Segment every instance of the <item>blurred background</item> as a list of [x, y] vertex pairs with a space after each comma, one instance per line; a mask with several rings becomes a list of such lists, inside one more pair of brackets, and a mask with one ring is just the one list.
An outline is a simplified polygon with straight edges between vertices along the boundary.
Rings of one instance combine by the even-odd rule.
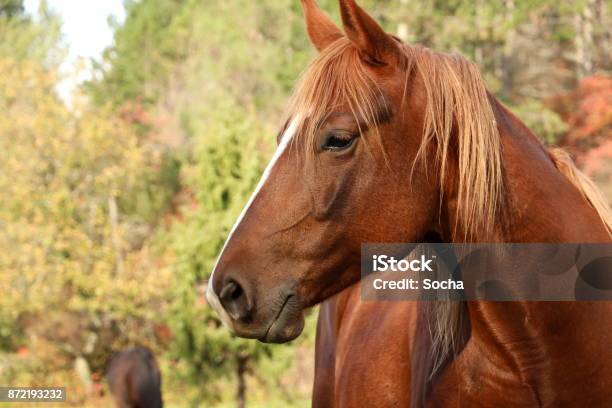
[[[162, 370], [164, 399], [169, 407], [272, 407], [309, 407], [312, 380], [315, 312], [309, 317], [305, 334], [289, 345], [270, 346], [231, 337], [208, 307], [203, 295], [207, 278], [222, 243], [272, 153], [283, 110], [295, 80], [315, 53], [307, 40], [299, 0], [29, 0], [0, 0], [0, 385], [66, 385], [70, 405], [96, 407], [112, 405], [104, 378], [105, 363], [114, 351], [139, 343], [153, 349]], [[460, 52], [480, 65], [490, 89], [548, 143], [566, 146], [611, 199], [612, 195], [612, 0], [473, 0], [363, 0], [359, 1], [386, 29], [405, 40], [447, 52]], [[318, 0], [338, 23], [337, 0]]]

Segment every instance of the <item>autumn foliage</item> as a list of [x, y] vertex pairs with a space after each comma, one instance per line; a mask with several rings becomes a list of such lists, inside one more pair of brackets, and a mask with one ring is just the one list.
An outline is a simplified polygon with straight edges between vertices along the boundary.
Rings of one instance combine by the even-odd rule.
[[554, 110], [558, 112], [570, 128], [561, 140], [563, 144], [575, 146], [582, 150], [589, 149], [607, 141], [612, 138], [612, 76], [599, 74], [587, 77], [579, 81], [578, 87], [572, 91], [553, 98], [550, 103]]

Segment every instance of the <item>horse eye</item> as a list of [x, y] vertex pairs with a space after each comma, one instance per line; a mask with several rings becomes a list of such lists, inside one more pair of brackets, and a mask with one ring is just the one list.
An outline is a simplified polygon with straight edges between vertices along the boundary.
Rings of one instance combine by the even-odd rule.
[[326, 138], [322, 146], [322, 150], [333, 151], [338, 151], [346, 149], [352, 145], [355, 139], [355, 135], [349, 132], [339, 132], [330, 132]]

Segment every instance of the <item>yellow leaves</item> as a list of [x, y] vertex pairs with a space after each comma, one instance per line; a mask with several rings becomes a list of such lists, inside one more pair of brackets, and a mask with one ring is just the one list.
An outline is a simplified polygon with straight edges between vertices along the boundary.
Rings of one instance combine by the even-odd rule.
[[[65, 311], [81, 316], [110, 316], [115, 319], [160, 318], [149, 305], [165, 296], [170, 277], [159, 278], [164, 272], [156, 268], [145, 267], [150, 263], [142, 248], [134, 248], [128, 237], [134, 227], [129, 217], [122, 212], [120, 199], [137, 187], [145, 170], [156, 162], [142, 145], [132, 126], [114, 113], [110, 106], [97, 107], [85, 104], [78, 113], [68, 110], [55, 94], [56, 73], [34, 63], [0, 58], [0, 170], [0, 315], [0, 330], [8, 328], [8, 332], [19, 327], [20, 316]], [[111, 212], [110, 202], [116, 206]]]

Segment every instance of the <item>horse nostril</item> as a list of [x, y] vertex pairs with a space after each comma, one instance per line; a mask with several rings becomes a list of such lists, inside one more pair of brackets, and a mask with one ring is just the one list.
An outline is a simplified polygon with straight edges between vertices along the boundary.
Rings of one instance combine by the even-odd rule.
[[220, 302], [232, 319], [237, 320], [241, 319], [244, 320], [248, 317], [251, 309], [248, 297], [243, 288], [238, 282], [232, 279], [229, 279], [222, 289], [219, 295]]
[[236, 300], [242, 295], [243, 291], [242, 287], [239, 284], [232, 280], [230, 280], [224, 287], [221, 292], [220, 298], [228, 298], [232, 300]]

